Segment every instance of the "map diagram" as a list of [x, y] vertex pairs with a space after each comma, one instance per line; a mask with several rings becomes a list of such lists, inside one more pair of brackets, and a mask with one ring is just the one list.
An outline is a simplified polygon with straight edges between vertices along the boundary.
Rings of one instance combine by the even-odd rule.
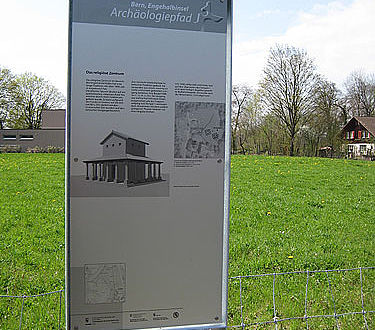
[[95, 264], [93, 265], [85, 265], [85, 290], [86, 304], [96, 304], [119, 303], [125, 302], [126, 280], [125, 264]]
[[174, 155], [175, 158], [224, 158], [225, 123], [225, 103], [195, 102], [176, 102], [175, 107], [175, 124]]

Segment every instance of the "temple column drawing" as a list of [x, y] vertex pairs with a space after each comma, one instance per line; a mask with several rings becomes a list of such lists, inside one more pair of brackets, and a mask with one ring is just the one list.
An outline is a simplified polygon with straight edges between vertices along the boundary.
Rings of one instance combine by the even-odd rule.
[[98, 179], [97, 172], [97, 165], [96, 163], [92, 163], [92, 180], [96, 180]]
[[103, 181], [106, 181], [107, 177], [107, 164], [105, 163], [103, 163]]
[[156, 164], [158, 165], [158, 180], [162, 180], [161, 173], [161, 164], [160, 163]]
[[103, 181], [103, 175], [104, 177], [103, 168], [103, 164], [101, 163], [99, 163], [99, 181]]
[[148, 171], [147, 181], [152, 181], [152, 167], [151, 169], [152, 164], [151, 163], [147, 163]]
[[127, 188], [128, 182], [128, 165], [125, 161], [124, 166], [124, 184]]
[[163, 181], [161, 173], [161, 166], [163, 162], [158, 160], [153, 160], [146, 156], [146, 147], [149, 143], [135, 139], [125, 134], [113, 131], [100, 143], [102, 145], [103, 151], [102, 156], [91, 160], [84, 160], [86, 167], [86, 171], [85, 176], [86, 180], [105, 182], [113, 182], [117, 184], [122, 183], [125, 187], [129, 187], [141, 184]]

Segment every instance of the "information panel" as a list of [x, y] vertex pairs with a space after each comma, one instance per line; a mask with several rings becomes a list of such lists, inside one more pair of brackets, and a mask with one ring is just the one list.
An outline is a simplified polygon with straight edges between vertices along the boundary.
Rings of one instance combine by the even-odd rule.
[[206, 328], [220, 328], [226, 325], [227, 272], [230, 151], [231, 33], [232, 0], [171, 0], [166, 2], [158, 0], [70, 0], [69, 82], [68, 97], [66, 182], [67, 190], [66, 230], [67, 252], [67, 328], [72, 330], [91, 329]]

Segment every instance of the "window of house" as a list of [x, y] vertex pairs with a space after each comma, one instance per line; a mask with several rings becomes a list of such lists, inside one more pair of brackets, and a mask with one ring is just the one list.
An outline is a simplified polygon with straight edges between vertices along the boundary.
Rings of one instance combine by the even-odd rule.
[[358, 139], [361, 139], [362, 137], [362, 132], [360, 129], [358, 132]]
[[362, 154], [366, 153], [366, 148], [367, 150], [366, 145], [360, 145], [360, 153]]
[[350, 133], [348, 130], [346, 133], [346, 139], [349, 140], [350, 138]]
[[355, 137], [355, 131], [351, 131], [350, 134], [350, 139], [354, 139]]
[[3, 138], [3, 140], [16, 140], [17, 138], [17, 136], [15, 135], [5, 135], [4, 133]]
[[34, 138], [34, 136], [32, 135], [21, 135], [20, 138], [20, 140], [33, 140]]

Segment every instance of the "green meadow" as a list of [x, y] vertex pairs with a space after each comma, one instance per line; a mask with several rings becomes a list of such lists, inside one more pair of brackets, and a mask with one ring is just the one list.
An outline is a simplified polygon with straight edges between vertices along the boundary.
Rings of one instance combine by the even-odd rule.
[[[370, 162], [329, 159], [250, 156], [233, 156], [231, 168], [231, 201], [229, 278], [234, 276], [309, 270], [342, 269], [375, 266], [375, 163]], [[0, 154], [0, 295], [30, 295], [58, 290], [64, 287], [64, 154]], [[308, 294], [306, 299], [306, 274], [293, 274], [243, 279], [241, 283], [242, 293], [242, 320], [247, 324], [272, 320], [275, 312], [278, 319], [304, 316], [306, 308], [307, 315], [328, 315], [362, 311], [361, 283], [360, 270], [335, 273], [314, 273], [309, 275]], [[23, 329], [57, 329], [59, 314], [59, 294], [46, 297], [25, 299], [23, 311]], [[0, 298], [0, 329], [18, 329], [22, 299]], [[333, 329], [338, 321], [342, 329], [359, 329], [364, 327], [363, 314], [338, 318], [309, 319], [309, 329]], [[230, 326], [241, 324], [240, 282], [230, 278], [228, 312]], [[362, 270], [363, 305], [366, 311], [375, 310], [375, 270]], [[306, 328], [306, 323], [299, 320], [281, 322], [279, 329], [297, 329]], [[369, 329], [375, 328], [375, 314], [366, 314]], [[275, 324], [260, 326], [248, 326], [249, 329], [275, 329]]]
[[[375, 163], [362, 161], [314, 158], [235, 156], [232, 160], [231, 189], [230, 250], [229, 276], [298, 271], [354, 268], [375, 266]], [[316, 274], [310, 275], [307, 299], [307, 315], [333, 315], [335, 310], [337, 314], [362, 311], [360, 270], [340, 273]], [[243, 319], [245, 324], [272, 320], [274, 315], [273, 296], [273, 276], [243, 280]], [[279, 319], [305, 316], [305, 305], [307, 274], [279, 276], [275, 278], [275, 299], [276, 315]], [[363, 271], [364, 310], [375, 310], [375, 270]], [[229, 301], [229, 319], [231, 324], [241, 324], [240, 314], [239, 281], [233, 280], [230, 282]], [[339, 318], [339, 326], [344, 329], [359, 329], [364, 327], [363, 315]], [[315, 319], [309, 321], [310, 329], [333, 329], [337, 322], [333, 319]], [[290, 329], [306, 328], [306, 324], [301, 321], [282, 322], [283, 328]], [[370, 329], [375, 327], [373, 314], [367, 316]], [[265, 329], [274, 329], [276, 325], [267, 325]]]
[[[0, 295], [27, 295], [43, 293], [58, 290], [64, 287], [64, 229], [64, 154], [0, 154]], [[23, 314], [24, 318], [23, 329], [57, 329], [58, 319], [58, 295], [53, 295], [49, 297], [26, 299]], [[0, 329], [19, 329], [19, 317], [22, 305], [22, 299], [10, 299], [0, 298]]]

